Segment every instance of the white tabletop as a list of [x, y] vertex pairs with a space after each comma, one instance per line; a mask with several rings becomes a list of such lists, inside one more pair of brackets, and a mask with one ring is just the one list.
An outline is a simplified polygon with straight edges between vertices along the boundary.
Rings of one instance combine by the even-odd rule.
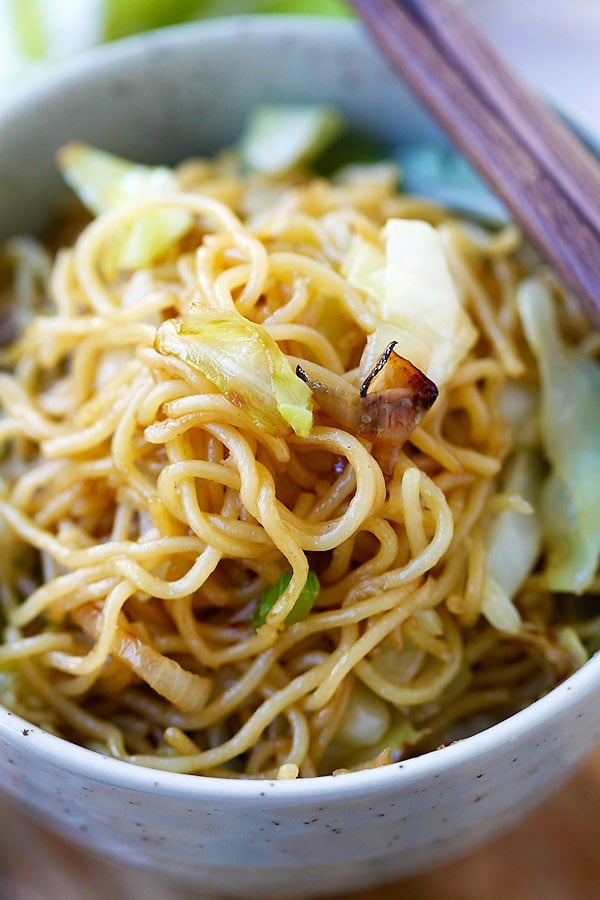
[[526, 80], [559, 106], [570, 111], [590, 130], [600, 133], [600, 0], [465, 0], [496, 46]]

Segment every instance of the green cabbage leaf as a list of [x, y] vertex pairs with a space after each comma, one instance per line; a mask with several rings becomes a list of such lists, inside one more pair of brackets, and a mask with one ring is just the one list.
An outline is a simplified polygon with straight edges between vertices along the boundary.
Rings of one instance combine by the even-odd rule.
[[[58, 164], [65, 180], [84, 205], [93, 215], [97, 216], [123, 203], [150, 195], [161, 196], [178, 193], [180, 189], [174, 172], [165, 166], [152, 167], [134, 163], [115, 155], [79, 142], [71, 142], [60, 149], [57, 155]], [[111, 240], [105, 265], [113, 271], [132, 270], [148, 267], [174, 246], [192, 228], [193, 218], [188, 210], [174, 206], [158, 206], [143, 211], [128, 225], [118, 230]]]
[[345, 127], [345, 120], [334, 107], [318, 104], [263, 105], [256, 108], [250, 117], [240, 142], [241, 159], [250, 170], [271, 176], [277, 176], [305, 167], [316, 158], [339, 137]]
[[542, 525], [546, 550], [545, 580], [549, 589], [555, 591], [581, 593], [591, 585], [598, 567], [600, 552], [600, 366], [590, 358], [568, 350], [563, 343], [551, 294], [539, 281], [527, 280], [519, 287], [518, 305], [526, 336], [539, 367], [541, 386], [541, 438], [545, 454], [551, 466], [551, 473], [544, 486], [541, 501]]
[[539, 510], [541, 490], [545, 475], [545, 467], [539, 452], [531, 450], [518, 450], [508, 463], [505, 477], [501, 486], [505, 494], [517, 494], [530, 505], [529, 514], [506, 508], [494, 518], [487, 533], [487, 569], [483, 588], [482, 613], [496, 629], [509, 633], [518, 633], [523, 622], [513, 600], [536, 564], [541, 552], [542, 537]]
[[234, 310], [204, 309], [192, 309], [181, 320], [167, 319], [157, 330], [155, 346], [160, 353], [174, 356], [205, 376], [221, 393], [237, 406], [245, 410], [255, 424], [274, 435], [284, 435], [291, 428], [300, 436], [308, 436], [312, 426], [311, 389], [297, 377], [286, 356], [263, 327], [247, 319]]
[[398, 352], [420, 369], [439, 387], [450, 378], [475, 343], [477, 332], [462, 304], [447, 264], [440, 233], [427, 222], [415, 220], [389, 219], [383, 230], [385, 250], [359, 236], [355, 236], [344, 262], [344, 272], [350, 284], [364, 292], [373, 311], [381, 322], [398, 329]]

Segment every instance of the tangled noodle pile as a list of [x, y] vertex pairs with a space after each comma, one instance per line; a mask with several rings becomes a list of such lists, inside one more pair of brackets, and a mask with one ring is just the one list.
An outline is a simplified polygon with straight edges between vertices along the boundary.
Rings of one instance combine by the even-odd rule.
[[[58, 225], [46, 248], [23, 238], [9, 244], [10, 281], [5, 271], [5, 329], [17, 330], [2, 352], [7, 371], [0, 376], [2, 462], [0, 504], [4, 640], [0, 648], [2, 703], [48, 730], [112, 756], [171, 771], [235, 777], [295, 777], [384, 764], [479, 729], [528, 704], [582, 664], [598, 643], [598, 617], [588, 596], [597, 592], [597, 555], [567, 590], [551, 579], [561, 567], [535, 503], [556, 463], [544, 446], [545, 363], [535, 338], [544, 322], [563, 352], [592, 367], [600, 342], [551, 273], [542, 267], [511, 224], [493, 232], [457, 218], [435, 204], [398, 193], [396, 168], [388, 163], [348, 169], [332, 180], [295, 174], [277, 179], [242, 173], [235, 153], [212, 160], [190, 160], [177, 168], [168, 189], [130, 198], [81, 223], [81, 214]], [[432, 248], [429, 320], [412, 331], [410, 289], [403, 313], [393, 313], [395, 298], [420, 268], [419, 247]], [[124, 259], [167, 222], [175, 237], [143, 264]]]

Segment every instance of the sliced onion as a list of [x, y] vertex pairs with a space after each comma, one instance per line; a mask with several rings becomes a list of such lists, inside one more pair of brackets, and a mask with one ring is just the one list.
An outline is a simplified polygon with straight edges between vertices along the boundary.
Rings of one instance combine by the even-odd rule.
[[[212, 688], [211, 679], [186, 671], [176, 661], [166, 657], [144, 642], [133, 632], [117, 626], [113, 640], [112, 651], [127, 666], [154, 690], [185, 713], [197, 712], [204, 707]], [[89, 603], [72, 612], [73, 618], [88, 636], [97, 638], [101, 632], [102, 622], [102, 610], [98, 605]]]

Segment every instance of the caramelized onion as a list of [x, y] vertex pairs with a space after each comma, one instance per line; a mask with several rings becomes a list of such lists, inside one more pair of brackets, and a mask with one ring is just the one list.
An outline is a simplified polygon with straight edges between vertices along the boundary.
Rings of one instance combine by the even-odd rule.
[[352, 434], [364, 437], [374, 442], [398, 447], [403, 444], [431, 407], [438, 395], [438, 388], [429, 378], [409, 361], [394, 352], [396, 342], [392, 341], [386, 348], [358, 390], [349, 385], [347, 389], [328, 385], [320, 381], [312, 379], [299, 364], [296, 368], [296, 375], [308, 385], [319, 408]]

